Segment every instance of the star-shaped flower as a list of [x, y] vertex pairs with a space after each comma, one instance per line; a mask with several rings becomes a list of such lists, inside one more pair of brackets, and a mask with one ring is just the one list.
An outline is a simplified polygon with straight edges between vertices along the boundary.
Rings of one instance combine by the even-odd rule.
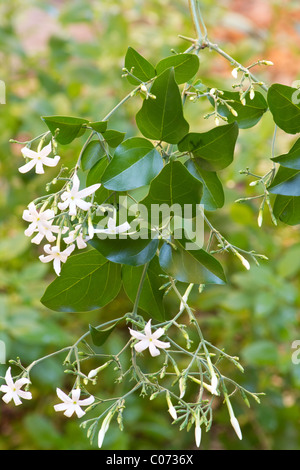
[[24, 157], [31, 160], [19, 168], [19, 173], [25, 173], [30, 171], [34, 167], [37, 174], [43, 174], [44, 170], [43, 165], [50, 167], [55, 167], [58, 163], [61, 157], [57, 155], [53, 158], [49, 158], [48, 156], [52, 151], [52, 146], [51, 142], [44, 147], [38, 152], [34, 151], [25, 146], [21, 151]]
[[165, 349], [170, 347], [170, 342], [163, 342], [158, 339], [164, 334], [165, 334], [165, 330], [162, 328], [158, 328], [153, 334], [151, 331], [151, 320], [150, 320], [146, 325], [144, 330], [145, 334], [143, 334], [137, 331], [133, 330], [129, 328], [130, 334], [136, 339], [140, 340], [134, 347], [137, 352], [141, 352], [148, 348], [151, 356], [158, 356], [160, 353], [159, 348]]
[[24, 377], [19, 379], [14, 382], [11, 375], [11, 367], [9, 367], [6, 373], [5, 377], [6, 385], [1, 385], [0, 389], [5, 395], [1, 398], [5, 403], [9, 403], [12, 399], [15, 405], [17, 406], [22, 404], [21, 398], [28, 400], [32, 399], [32, 396], [30, 392], [21, 390], [22, 386], [30, 383], [29, 379]]
[[63, 251], [62, 252], [58, 246], [52, 246], [48, 244], [44, 246], [44, 251], [46, 252], [47, 256], [43, 255], [39, 256], [39, 259], [44, 263], [45, 263], [53, 261], [53, 266], [55, 271], [58, 276], [60, 275], [61, 267], [61, 263], [65, 263], [67, 260], [68, 256], [74, 251], [75, 247], [75, 245], [73, 244], [69, 246]]
[[108, 220], [106, 229], [94, 229], [94, 233], [98, 233], [102, 234], [112, 235], [127, 232], [130, 228], [130, 223], [126, 222], [118, 226], [116, 225], [116, 221], [115, 219], [110, 217]]
[[81, 391], [79, 388], [73, 389], [71, 393], [71, 397], [65, 394], [61, 389], [57, 388], [56, 390], [58, 398], [63, 402], [54, 406], [55, 411], [64, 411], [64, 415], [67, 417], [71, 417], [75, 412], [78, 418], [80, 418], [85, 415], [85, 411], [81, 410], [81, 406], [88, 406], [93, 403], [95, 399], [92, 395], [85, 399], [80, 400]]
[[69, 215], [76, 215], [77, 211], [77, 207], [85, 211], [88, 211], [92, 204], [91, 202], [87, 202], [83, 199], [88, 196], [89, 196], [99, 189], [102, 184], [95, 184], [81, 190], [79, 190], [80, 185], [80, 181], [76, 173], [73, 178], [72, 187], [63, 192], [60, 199], [64, 202], [57, 203], [60, 210], [65, 210], [69, 207]]

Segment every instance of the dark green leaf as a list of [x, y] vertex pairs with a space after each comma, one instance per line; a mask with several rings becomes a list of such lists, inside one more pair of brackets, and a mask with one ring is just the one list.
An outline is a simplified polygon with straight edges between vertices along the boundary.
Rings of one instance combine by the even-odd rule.
[[178, 161], [172, 161], [166, 165], [160, 173], [151, 183], [148, 195], [140, 202], [150, 209], [153, 204], [159, 205], [164, 204], [168, 205], [170, 207], [174, 204], [178, 204], [183, 207], [186, 204], [195, 205], [199, 204], [202, 196], [203, 185], [198, 179], [194, 178], [182, 163]]
[[287, 196], [277, 195], [274, 203], [273, 210], [275, 217], [279, 219], [283, 222], [289, 225], [295, 225], [300, 224], [300, 197]]
[[89, 325], [89, 329], [91, 336], [92, 341], [94, 345], [98, 347], [103, 345], [106, 341], [119, 322], [116, 322], [111, 326], [105, 329], [101, 329], [101, 330], [96, 328], [91, 325]]
[[89, 122], [88, 125], [97, 132], [102, 133], [106, 131], [108, 123], [108, 121], [99, 121], [95, 122]]
[[144, 136], [153, 140], [164, 141], [173, 144], [178, 143], [187, 133], [189, 129], [189, 125], [184, 118], [181, 97], [179, 89], [175, 79], [174, 68], [167, 70], [156, 78], [151, 88], [151, 92], [157, 99], [145, 99], [142, 107], [136, 116], [136, 122], [139, 129]]
[[102, 183], [106, 188], [117, 191], [125, 191], [148, 185], [151, 181], [161, 170], [163, 166], [163, 161], [160, 155], [151, 142], [143, 138], [134, 137], [124, 141], [122, 144], [117, 147], [112, 160], [108, 166], [102, 178]]
[[82, 312], [94, 310], [103, 307], [115, 298], [119, 291], [121, 286], [121, 275], [120, 266], [109, 262], [95, 250], [93, 250], [70, 257], [62, 268], [61, 274], [47, 288], [41, 300], [42, 304], [53, 310], [61, 312]]
[[299, 138], [287, 154], [284, 154], [271, 159], [273, 160], [273, 161], [280, 164], [281, 166], [293, 169], [300, 170], [300, 140]]
[[222, 284], [227, 281], [221, 264], [211, 255], [202, 249], [187, 251], [179, 241], [175, 241], [176, 249], [166, 242], [160, 250], [159, 258], [159, 262], [163, 270], [168, 274], [181, 282], [199, 284]]
[[278, 171], [271, 185], [268, 187], [268, 191], [274, 194], [279, 194], [285, 196], [300, 196], [300, 170], [295, 170], [287, 168], [280, 166]]
[[[220, 97], [224, 100], [229, 100], [228, 104], [239, 114], [235, 117], [225, 105], [218, 105], [218, 110], [219, 114], [227, 118], [229, 124], [235, 121], [238, 123], [239, 127], [243, 129], [252, 127], [258, 123], [262, 116], [267, 110], [268, 106], [266, 101], [262, 94], [258, 92], [255, 92], [255, 96], [253, 100], [250, 99], [249, 94], [247, 94], [246, 99], [246, 103], [247, 104], [243, 105], [240, 100], [240, 96], [238, 92], [234, 92], [224, 91], [224, 94]], [[209, 98], [210, 102], [214, 105], [214, 100], [211, 98]]]
[[81, 166], [82, 170], [89, 170], [101, 159], [105, 156], [105, 153], [98, 140], [94, 140], [89, 143], [84, 150], [82, 154], [81, 161]]
[[199, 66], [199, 61], [198, 57], [194, 54], [183, 53], [181, 54], [175, 54], [169, 57], [163, 59], [157, 64], [156, 69], [157, 75], [161, 74], [166, 70], [173, 67], [175, 74], [175, 79], [178, 84], [184, 83], [194, 77], [198, 70]]
[[102, 131], [102, 135], [104, 139], [110, 147], [114, 148], [118, 146], [123, 140], [125, 136], [125, 133], [121, 132], [111, 129], [104, 131], [103, 133]]
[[[161, 321], [165, 319], [165, 310], [163, 302], [164, 292], [158, 289], [164, 284], [165, 280], [158, 275], [162, 272], [158, 262], [158, 258], [156, 256], [149, 264], [140, 297], [139, 302], [139, 308], [140, 308], [148, 313], [154, 318]], [[143, 270], [143, 266], [138, 267], [124, 266], [122, 268], [122, 278], [125, 291], [131, 301], [134, 303], [138, 290], [139, 285]]]
[[235, 146], [239, 130], [236, 122], [230, 124], [216, 127], [205, 133], [191, 133], [186, 135], [178, 145], [179, 150], [183, 152], [187, 151], [192, 154], [198, 167], [208, 171], [213, 171], [222, 169], [228, 166], [233, 160]]
[[279, 84], [273, 84], [269, 89], [267, 98], [269, 107], [276, 124], [287, 133], [294, 134], [300, 132], [300, 91], [295, 88]]
[[106, 258], [114, 263], [124, 264], [132, 266], [138, 266], [143, 265], [149, 261], [155, 256], [158, 245], [158, 239], [150, 239], [150, 233], [148, 239], [136, 239], [128, 238], [124, 239], [120, 238], [112, 239], [114, 238], [107, 238], [102, 240], [96, 237], [88, 242], [95, 248]]
[[[137, 51], [131, 47], [129, 47], [126, 54], [125, 59], [125, 66], [129, 72], [133, 69], [132, 71], [133, 75], [143, 82], [147, 82], [156, 75], [154, 66], [149, 62], [141, 55]], [[135, 85], [139, 85], [140, 83], [139, 81], [128, 75], [128, 80], [131, 84]]]
[[55, 139], [61, 144], [64, 145], [68, 144], [78, 137], [80, 132], [85, 130], [81, 125], [88, 123], [88, 120], [80, 118], [75, 117], [63, 116], [46, 116], [42, 118], [46, 124], [53, 135], [55, 135], [57, 128], [59, 132]]
[[201, 204], [203, 204], [205, 210], [212, 211], [222, 207], [224, 204], [224, 193], [222, 185], [216, 173], [214, 172], [203, 170], [197, 163], [197, 159], [194, 161], [190, 159], [185, 164], [189, 172], [196, 178], [200, 180], [203, 184], [203, 195], [201, 200]]

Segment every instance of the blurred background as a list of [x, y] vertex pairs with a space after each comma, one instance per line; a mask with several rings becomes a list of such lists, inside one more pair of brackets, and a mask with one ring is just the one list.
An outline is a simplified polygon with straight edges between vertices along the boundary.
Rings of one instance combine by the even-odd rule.
[[[47, 130], [39, 116], [56, 114], [77, 116], [99, 121], [131, 88], [121, 71], [127, 47], [132, 46], [155, 64], [174, 49], [179, 53], [189, 47], [177, 35], [195, 36], [186, 0], [74, 0], [70, 1], [54, 0], [11, 0], [0, 4], [0, 79], [6, 83], [6, 104], [0, 105], [0, 337], [7, 345], [7, 359], [20, 357], [25, 365], [42, 356], [69, 345], [88, 329], [88, 323], [95, 325], [130, 310], [131, 305], [123, 291], [112, 304], [101, 310], [83, 314], [60, 314], [46, 309], [38, 302], [54, 274], [50, 267], [38, 261], [39, 250], [24, 234], [23, 210], [32, 200], [45, 192], [45, 185], [55, 173], [49, 168], [45, 177], [29, 173], [22, 175], [17, 171], [22, 162], [21, 145], [8, 143], [10, 138], [25, 141]], [[221, 172], [226, 198], [224, 209], [208, 214], [216, 227], [234, 244], [266, 255], [270, 259], [246, 272], [237, 259], [223, 257], [229, 282], [226, 286], [210, 287], [200, 295], [193, 293], [192, 302], [207, 340], [234, 356], [239, 356], [245, 369], [245, 375], [223, 362], [223, 372], [251, 390], [267, 393], [260, 406], [253, 401], [249, 410], [240, 397], [233, 398], [233, 405], [245, 438], [239, 442], [229, 423], [226, 407], [216, 400], [214, 422], [209, 434], [204, 433], [201, 447], [205, 449], [300, 449], [300, 365], [291, 363], [292, 342], [300, 338], [299, 324], [300, 312], [300, 245], [299, 228], [281, 224], [274, 228], [266, 209], [262, 229], [257, 226], [257, 203], [235, 204], [236, 199], [255, 194], [256, 189], [249, 186], [250, 179], [238, 173], [247, 167], [262, 175], [269, 170], [274, 123], [267, 114], [254, 128], [240, 132], [235, 162]], [[223, 0], [218, 2], [203, 0], [203, 13], [211, 39], [246, 66], [260, 58], [274, 61], [274, 67], [257, 67], [254, 72], [269, 84], [278, 82], [289, 85], [300, 77], [300, 6], [297, 0]], [[72, 381], [63, 372], [62, 357], [50, 359], [33, 369], [31, 390], [34, 398], [20, 407], [0, 403], [0, 449], [93, 449], [76, 419], [67, 419], [52, 410], [57, 401], [55, 386], [68, 390]], [[164, 400], [149, 401], [136, 395], [129, 400], [124, 415], [126, 429], [122, 432], [112, 423], [104, 443], [104, 449], [194, 449], [194, 432], [179, 431], [171, 422]], [[203, 50], [199, 77], [207, 85], [230, 90], [233, 82], [230, 65], [215, 53]], [[127, 133], [127, 137], [138, 135], [133, 116], [140, 106], [139, 98], [133, 98], [112, 117], [111, 127]], [[199, 102], [187, 104], [186, 110], [193, 132], [212, 127], [214, 123], [203, 120], [209, 106]], [[79, 138], [67, 147], [61, 146], [58, 152], [67, 166], [76, 161], [83, 141]], [[118, 390], [112, 374], [104, 372], [97, 386], [100, 395], [109, 397]], [[276, 139], [275, 154], [285, 153], [295, 140], [295, 136], [288, 136], [279, 130]], [[125, 326], [113, 332], [106, 350], [118, 351], [127, 333]], [[178, 308], [171, 296], [166, 308], [172, 313]], [[1, 366], [0, 375], [4, 375], [7, 366]]]

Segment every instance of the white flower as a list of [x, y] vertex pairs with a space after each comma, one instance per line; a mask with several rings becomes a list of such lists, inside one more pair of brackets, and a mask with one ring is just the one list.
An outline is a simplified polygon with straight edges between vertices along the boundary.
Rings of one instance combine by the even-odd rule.
[[24, 173], [29, 172], [34, 166], [37, 174], [43, 174], [44, 170], [43, 165], [51, 167], [55, 167], [58, 163], [61, 158], [57, 155], [53, 158], [48, 157], [52, 150], [52, 146], [50, 141], [50, 143], [44, 147], [38, 152], [32, 150], [25, 146], [21, 151], [24, 157], [31, 159], [31, 160], [21, 167], [19, 168], [19, 172]]
[[167, 391], [166, 398], [168, 406], [168, 411], [173, 419], [176, 420], [177, 418], [177, 413], [175, 408], [172, 403], [170, 396], [170, 395]]
[[81, 406], [87, 406], [93, 403], [95, 399], [92, 395], [85, 399], [81, 400], [80, 399], [81, 390], [79, 388], [73, 389], [71, 393], [71, 397], [65, 394], [61, 389], [57, 388], [56, 390], [58, 398], [63, 402], [54, 406], [55, 411], [64, 411], [64, 415], [67, 417], [71, 417], [75, 411], [78, 418], [80, 418], [85, 415], [85, 411], [81, 410]]
[[242, 440], [242, 434], [239, 423], [237, 419], [234, 414], [230, 401], [227, 395], [226, 394], [225, 399], [226, 403], [230, 417], [230, 420], [231, 424], [239, 439]]
[[107, 225], [108, 228], [104, 229], [94, 229], [94, 233], [102, 233], [110, 235], [122, 233], [128, 231], [130, 228], [130, 224], [127, 222], [124, 223], [118, 226], [116, 226], [116, 221], [115, 219], [110, 217], [108, 220]]
[[75, 242], [75, 240], [78, 248], [79, 249], [83, 249], [87, 247], [87, 245], [85, 241], [86, 240], [89, 238], [87, 236], [85, 240], [84, 241], [82, 230], [81, 232], [80, 227], [82, 226], [78, 225], [75, 228], [75, 230], [70, 231], [68, 235], [68, 236], [63, 239], [66, 244], [71, 244]]
[[129, 328], [130, 334], [136, 339], [140, 340], [134, 347], [137, 352], [141, 352], [148, 348], [150, 353], [152, 357], [157, 356], [161, 353], [158, 348], [170, 348], [170, 342], [164, 342], [160, 341], [157, 339], [165, 333], [164, 328], [158, 328], [152, 335], [151, 328], [151, 320], [150, 320], [146, 325], [144, 330], [145, 334], [143, 334], [137, 331], [133, 330]]
[[76, 215], [77, 211], [77, 207], [83, 210], [87, 211], [91, 207], [92, 203], [84, 201], [83, 198], [89, 196], [99, 189], [102, 184], [95, 184], [86, 188], [82, 190], [79, 190], [80, 185], [80, 181], [77, 175], [78, 174], [74, 174], [72, 188], [62, 193], [61, 198], [63, 202], [58, 203], [59, 210], [65, 210], [69, 207], [69, 215]]
[[98, 435], [98, 447], [101, 448], [102, 446], [105, 435], [109, 427], [109, 425], [113, 415], [110, 411], [104, 419]]
[[60, 275], [61, 267], [61, 262], [64, 263], [67, 261], [68, 256], [74, 251], [75, 247], [75, 245], [73, 244], [69, 246], [63, 251], [61, 251], [59, 247], [55, 246], [51, 247], [51, 246], [52, 245], [48, 244], [44, 246], [44, 251], [48, 254], [46, 255], [48, 256], [42, 255], [38, 258], [44, 263], [50, 262], [53, 261], [53, 266], [55, 271], [58, 276]]
[[32, 236], [35, 231], [42, 231], [45, 227], [49, 228], [51, 224], [50, 220], [54, 218], [55, 215], [53, 210], [48, 209], [48, 210], [38, 212], [33, 201], [28, 205], [28, 209], [25, 210], [24, 209], [22, 219], [30, 223], [29, 227], [24, 232], [26, 236]]
[[218, 390], [217, 392], [218, 383], [218, 379], [214, 372], [213, 373], [211, 379], [211, 384], [210, 388], [211, 393], [215, 395], [219, 395]]
[[21, 390], [22, 386], [31, 382], [28, 378], [20, 378], [14, 382], [11, 375], [11, 367], [9, 367], [5, 375], [6, 385], [1, 385], [0, 389], [5, 395], [1, 398], [5, 403], [9, 403], [12, 399], [17, 407], [22, 404], [21, 398], [28, 400], [32, 399], [32, 393]]
[[[36, 207], [33, 201], [28, 205], [28, 209], [24, 210], [22, 218], [26, 221], [31, 223], [28, 227], [24, 232], [26, 236], [31, 237], [37, 231], [37, 235], [30, 241], [36, 244], [40, 244], [44, 237], [50, 242], [56, 241], [56, 237], [52, 233], [57, 233], [61, 230], [59, 226], [52, 225], [52, 221], [55, 216], [54, 211], [49, 209], [39, 212]], [[62, 231], [63, 233], [67, 230], [63, 227]]]
[[195, 438], [196, 446], [200, 448], [201, 438], [202, 433], [200, 423], [199, 416], [197, 416], [195, 426]]
[[239, 69], [238, 67], [236, 68], [234, 68], [231, 73], [234, 78], [237, 78], [238, 77], [238, 73]]

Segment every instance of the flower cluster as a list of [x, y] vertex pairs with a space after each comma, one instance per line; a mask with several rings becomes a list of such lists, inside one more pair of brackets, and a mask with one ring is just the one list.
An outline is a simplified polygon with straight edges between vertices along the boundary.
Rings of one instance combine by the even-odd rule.
[[[66, 178], [67, 182], [61, 191], [53, 195], [43, 197], [29, 203], [28, 208], [23, 211], [23, 219], [30, 224], [24, 233], [28, 237], [32, 237], [31, 242], [38, 245], [45, 239], [50, 243], [44, 244], [44, 254], [39, 256], [40, 261], [44, 263], [52, 262], [55, 273], [59, 276], [61, 271], [61, 264], [65, 263], [75, 248], [82, 249], [87, 247], [87, 241], [93, 238], [95, 234], [102, 233], [107, 235], [122, 233], [128, 231], [130, 227], [128, 221], [117, 227], [115, 218], [110, 217], [107, 224], [107, 228], [95, 228], [92, 220], [99, 206], [93, 202], [96, 191], [100, 188], [101, 184], [96, 184], [80, 189], [80, 180], [75, 169], [71, 178]], [[37, 174], [44, 173], [43, 165], [50, 167], [56, 166], [61, 158], [57, 154], [53, 159], [48, 156], [53, 151], [51, 142], [36, 152], [27, 147], [22, 149], [22, 154], [29, 161], [18, 169], [21, 173], [25, 173], [34, 168]], [[62, 242], [67, 246], [62, 248]]]
[[[64, 411], [64, 415], [67, 417], [71, 417], [75, 413], [79, 419], [85, 414], [81, 407], [91, 405], [95, 400], [94, 396], [91, 395], [87, 398], [80, 400], [81, 389], [76, 388], [71, 391], [71, 397], [67, 395], [61, 390], [58, 387], [56, 390], [58, 398], [63, 402], [54, 406], [55, 411]], [[0, 391], [4, 393], [2, 400], [7, 404], [12, 400], [17, 407], [22, 404], [21, 398], [27, 400], [31, 400], [32, 396], [31, 392], [22, 390], [23, 385], [29, 385], [30, 381], [26, 376], [14, 381], [11, 374], [11, 367], [9, 367], [5, 375], [6, 384], [0, 387]]]

